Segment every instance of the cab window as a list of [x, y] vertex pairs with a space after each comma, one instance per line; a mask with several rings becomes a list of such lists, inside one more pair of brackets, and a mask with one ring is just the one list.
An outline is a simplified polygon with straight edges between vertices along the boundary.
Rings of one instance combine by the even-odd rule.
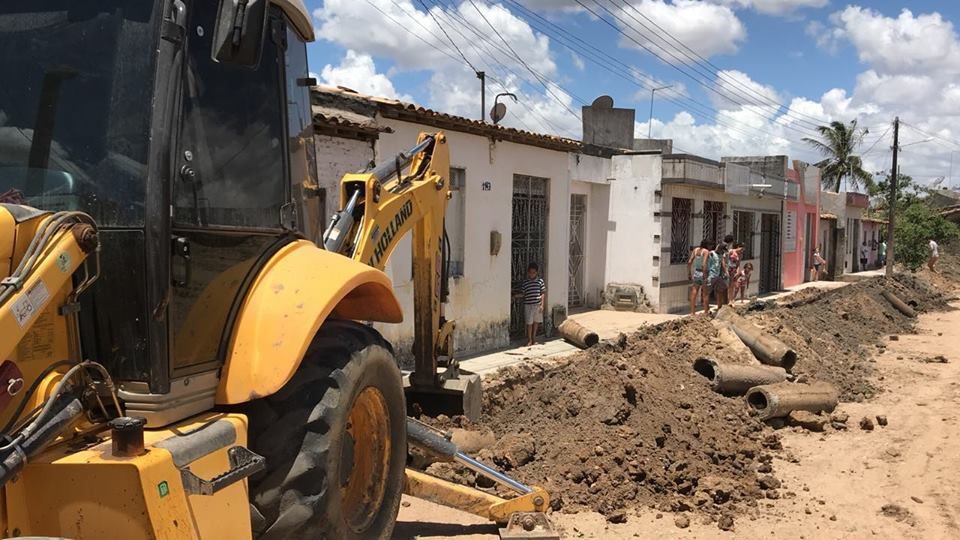
[[[184, 79], [183, 113], [178, 176], [174, 182], [174, 220], [177, 225], [250, 228], [281, 228], [281, 207], [286, 199], [283, 94], [280, 60], [280, 47], [268, 28], [259, 65], [254, 68], [218, 63], [211, 58], [211, 41], [219, 2], [194, 1], [190, 7], [187, 27], [188, 51]], [[274, 12], [269, 24], [273, 25], [277, 16]]]

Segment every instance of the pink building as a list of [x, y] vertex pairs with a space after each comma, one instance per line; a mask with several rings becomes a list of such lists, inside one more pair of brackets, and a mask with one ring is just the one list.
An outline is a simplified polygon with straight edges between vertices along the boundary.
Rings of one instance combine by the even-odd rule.
[[810, 270], [813, 265], [812, 256], [818, 236], [820, 209], [820, 183], [821, 179], [819, 169], [795, 159], [792, 167], [786, 171], [787, 182], [794, 185], [795, 189], [789, 189], [787, 198], [784, 204], [783, 229], [783, 254], [782, 275], [783, 287], [790, 287], [810, 280]]

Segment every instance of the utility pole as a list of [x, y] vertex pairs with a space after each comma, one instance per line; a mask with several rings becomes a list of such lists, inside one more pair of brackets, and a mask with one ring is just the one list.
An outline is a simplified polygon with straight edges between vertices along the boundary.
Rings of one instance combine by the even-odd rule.
[[485, 94], [485, 71], [479, 71], [475, 73], [477, 77], [480, 81], [481, 87], [481, 114], [480, 119], [482, 122], [486, 121]]
[[898, 157], [899, 143], [899, 117], [896, 117], [894, 121], [891, 179], [889, 189], [888, 214], [887, 237], [886, 268], [885, 276], [891, 278], [893, 274], [894, 258], [894, 229], [895, 209], [897, 200], [899, 179]]
[[652, 135], [652, 119], [654, 103], [655, 92], [672, 88], [673, 85], [667, 85], [669, 86], [655, 87], [651, 89], [650, 110], [649, 118], [648, 123], [648, 139], [651, 139]]

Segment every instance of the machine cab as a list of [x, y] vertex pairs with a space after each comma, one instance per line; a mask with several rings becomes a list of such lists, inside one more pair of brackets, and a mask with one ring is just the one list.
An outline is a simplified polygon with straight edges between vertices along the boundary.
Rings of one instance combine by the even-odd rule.
[[89, 213], [100, 226], [102, 275], [84, 298], [81, 313], [81, 345], [83, 356], [100, 360], [120, 382], [128, 414], [146, 416], [151, 425], [162, 425], [211, 408], [233, 321], [247, 286], [272, 253], [301, 235], [317, 238], [314, 159], [306, 42], [312, 39], [312, 26], [302, 0], [249, 0], [105, 0], [93, 3], [58, 0], [5, 0], [0, 7], [0, 71], [22, 79], [18, 84], [0, 86], [0, 202], [27, 204], [49, 210], [77, 209]]

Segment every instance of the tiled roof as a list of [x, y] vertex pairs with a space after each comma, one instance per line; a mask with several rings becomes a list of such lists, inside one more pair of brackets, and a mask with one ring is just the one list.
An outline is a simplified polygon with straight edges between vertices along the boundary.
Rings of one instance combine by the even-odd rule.
[[838, 218], [836, 215], [828, 213], [821, 213], [820, 216], [821, 219], [833, 220], [837, 220]]
[[[324, 122], [348, 122], [354, 126], [368, 126], [363, 119], [336, 114], [328, 107], [323, 107], [318, 112], [318, 101], [324, 101], [328, 98], [354, 103], [372, 105], [382, 117], [429, 125], [440, 128], [492, 137], [501, 140], [562, 151], [584, 151], [586, 145], [574, 139], [539, 133], [502, 126], [441, 112], [410, 103], [388, 98], [365, 95], [344, 87], [317, 86], [312, 88], [314, 113], [315, 119]], [[375, 113], [366, 118], [375, 125]]]

